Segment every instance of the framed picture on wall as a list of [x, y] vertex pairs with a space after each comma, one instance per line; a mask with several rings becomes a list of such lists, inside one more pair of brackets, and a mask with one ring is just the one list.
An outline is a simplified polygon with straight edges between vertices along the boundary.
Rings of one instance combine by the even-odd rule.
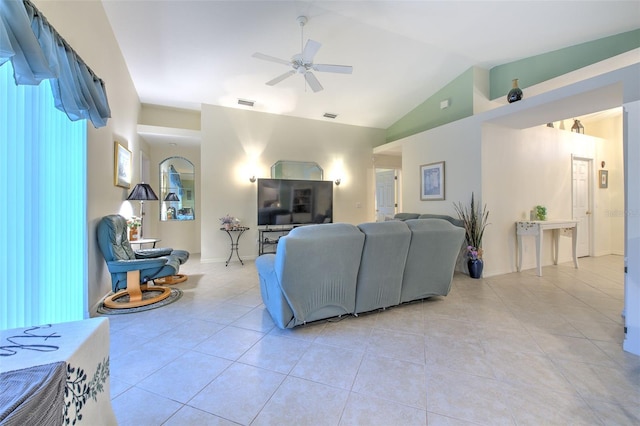
[[422, 165], [420, 167], [420, 177], [421, 186], [420, 200], [427, 201], [445, 200], [445, 161], [440, 162]]
[[132, 169], [131, 166], [131, 151], [116, 141], [115, 143], [114, 166], [114, 185], [126, 188], [130, 188], [131, 184]]
[[599, 188], [608, 188], [608, 170], [600, 170], [599, 173]]

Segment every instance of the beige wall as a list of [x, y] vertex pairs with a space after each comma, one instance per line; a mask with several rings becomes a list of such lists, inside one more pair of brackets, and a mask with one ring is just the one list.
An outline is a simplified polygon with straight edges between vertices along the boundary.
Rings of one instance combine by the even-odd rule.
[[116, 213], [124, 206], [131, 208], [125, 200], [129, 190], [114, 186], [114, 140], [124, 144], [133, 154], [133, 184], [139, 180], [139, 150], [149, 151], [149, 147], [138, 138], [136, 131], [140, 104], [128, 71], [107, 19], [101, 2], [55, 1], [35, 1], [36, 5], [45, 15], [49, 21], [70, 44], [96, 74], [104, 80], [112, 115], [106, 127], [96, 129], [88, 122], [87, 161], [87, 239], [88, 255], [86, 291], [89, 315], [93, 314], [101, 298], [111, 290], [111, 281], [103, 258], [98, 247], [96, 237], [96, 225], [100, 218], [107, 214]]
[[[480, 136], [477, 118], [469, 117], [407, 138], [406, 137], [402, 153], [402, 203], [404, 212], [429, 213], [450, 215], [455, 217], [454, 203], [459, 202], [468, 203], [473, 192], [477, 200], [482, 196], [480, 176], [481, 165]], [[420, 201], [420, 165], [445, 161], [445, 201]]]
[[[623, 185], [621, 126], [621, 119], [615, 117], [603, 121], [600, 125], [609, 136], [605, 139], [586, 135], [576, 135], [567, 130], [539, 126], [527, 129], [511, 129], [483, 123], [482, 116], [474, 116], [409, 137], [402, 140], [402, 163], [403, 181], [401, 193], [405, 212], [436, 213], [456, 216], [452, 203], [459, 202], [468, 203], [472, 192], [476, 194], [476, 201], [487, 204], [490, 216], [484, 242], [485, 277], [516, 271], [514, 221], [528, 218], [530, 209], [539, 204], [547, 206], [550, 220], [571, 217], [571, 165], [571, 155], [593, 159], [596, 172], [601, 160], [605, 160], [611, 177], [608, 190], [598, 189], [594, 174], [592, 185], [594, 202], [593, 255], [619, 254], [624, 240], [622, 221], [615, 213], [625, 210], [622, 197]], [[419, 165], [445, 160], [446, 196], [445, 201], [420, 201]], [[524, 241], [523, 269], [535, 267], [535, 241]], [[560, 249], [560, 261], [569, 261], [571, 256], [570, 240], [562, 238]], [[543, 264], [551, 264], [551, 243], [548, 237], [544, 249]], [[564, 125], [569, 130], [571, 123], [567, 121]]]
[[[603, 213], [610, 218], [610, 228], [603, 227], [597, 231], [600, 239], [610, 238], [611, 253], [624, 256], [624, 221], [625, 217], [624, 196], [623, 118], [622, 113], [622, 108], [617, 108], [613, 111], [609, 111], [603, 116], [596, 115], [592, 120], [581, 120], [587, 132], [592, 135], [605, 139], [604, 149], [600, 159], [606, 163], [604, 169], [608, 170], [609, 188], [600, 190], [599, 194], [611, 208]], [[599, 171], [602, 167], [599, 160], [595, 166]]]
[[352, 126], [207, 105], [203, 105], [202, 111], [201, 180], [202, 189], [200, 199], [202, 247], [201, 256], [203, 261], [225, 261], [229, 254], [229, 241], [227, 235], [219, 230], [220, 224], [218, 219], [227, 213], [240, 219], [244, 225], [251, 227], [240, 242], [240, 256], [250, 258], [258, 254], [256, 222], [257, 218], [256, 184], [249, 181], [249, 176], [270, 177], [270, 166], [278, 160], [315, 161], [323, 168], [325, 180], [343, 179], [340, 187], [334, 186], [334, 222], [358, 223], [375, 220], [374, 209], [372, 147], [384, 141], [384, 130]]
[[[541, 126], [520, 130], [510, 129], [488, 124], [483, 126], [482, 161], [483, 200], [491, 212], [491, 224], [487, 231], [484, 243], [487, 275], [503, 274], [515, 271], [515, 220], [529, 220], [529, 211], [536, 205], [547, 206], [548, 219], [566, 219], [572, 217], [572, 155], [593, 160], [594, 166], [605, 158], [612, 158], [612, 145], [603, 139], [585, 135], [579, 135], [566, 130]], [[612, 183], [609, 190], [599, 189], [596, 180], [598, 174], [594, 173], [591, 180], [594, 210], [592, 215], [593, 225], [592, 241], [593, 255], [613, 254], [611, 242], [623, 239], [623, 234], [611, 235], [612, 219], [608, 212], [617, 208], [612, 205], [607, 191], [615, 190]], [[532, 237], [523, 241], [523, 270], [535, 267], [535, 242]], [[567, 262], [571, 260], [570, 238], [560, 238], [559, 262]], [[551, 249], [551, 238], [546, 238], [543, 250], [543, 265], [552, 264]], [[620, 170], [610, 169], [610, 173], [617, 174]]]
[[143, 104], [140, 113], [139, 123], [145, 125], [174, 128], [179, 129], [200, 130], [201, 122], [201, 116], [200, 111], [186, 110], [159, 106], [155, 105]]

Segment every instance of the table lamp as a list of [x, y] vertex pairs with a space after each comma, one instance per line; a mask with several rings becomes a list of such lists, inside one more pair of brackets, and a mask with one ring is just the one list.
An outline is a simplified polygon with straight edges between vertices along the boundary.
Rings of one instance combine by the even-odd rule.
[[168, 193], [164, 200], [164, 201], [171, 202], [176, 201], [180, 201], [179, 197], [173, 192], [169, 192], [171, 193]]
[[153, 200], [158, 200], [157, 196], [149, 184], [142, 183], [136, 184], [134, 188], [126, 200], [140, 200], [140, 207], [141, 227], [140, 238], [143, 239], [143, 232], [144, 228], [143, 224], [144, 216], [144, 201]]

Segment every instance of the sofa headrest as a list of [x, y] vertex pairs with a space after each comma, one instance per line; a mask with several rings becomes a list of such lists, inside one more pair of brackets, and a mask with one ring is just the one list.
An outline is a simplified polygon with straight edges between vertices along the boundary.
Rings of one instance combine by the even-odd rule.
[[394, 219], [400, 220], [403, 221], [410, 219], [415, 219], [419, 218], [420, 215], [417, 213], [398, 213], [394, 215]]
[[433, 214], [422, 214], [417, 218], [422, 219], [441, 219], [449, 221], [449, 222], [455, 226], [462, 227], [464, 227], [463, 221], [459, 219], [457, 219], [447, 215]]
[[412, 219], [405, 222], [412, 232], [431, 231], [441, 231], [452, 230], [464, 233], [464, 228], [459, 227], [452, 224], [449, 220], [445, 219], [437, 218], [428, 218], [424, 219]]
[[410, 234], [409, 229], [405, 221], [395, 221], [375, 222], [363, 223], [358, 225], [358, 227], [364, 234], [369, 235], [385, 235], [403, 233]]
[[306, 238], [308, 237], [316, 239], [316, 238], [329, 237], [340, 235], [357, 234], [361, 234], [357, 227], [351, 224], [343, 223], [329, 223], [327, 224], [319, 224], [299, 226], [290, 231], [286, 237], [299, 238]]

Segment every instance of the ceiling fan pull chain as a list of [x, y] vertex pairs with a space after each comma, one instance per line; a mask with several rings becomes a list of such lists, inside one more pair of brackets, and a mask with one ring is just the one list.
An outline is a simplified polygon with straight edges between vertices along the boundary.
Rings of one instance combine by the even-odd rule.
[[[304, 27], [307, 19], [301, 16], [298, 19], [301, 31], [300, 48], [300, 55], [301, 61], [303, 61], [304, 43]], [[303, 79], [304, 91], [306, 94], [307, 92], [307, 83], [306, 79]]]
[[301, 20], [300, 22], [301, 36], [300, 46], [300, 50], [301, 54], [302, 54], [304, 47], [304, 24]]

